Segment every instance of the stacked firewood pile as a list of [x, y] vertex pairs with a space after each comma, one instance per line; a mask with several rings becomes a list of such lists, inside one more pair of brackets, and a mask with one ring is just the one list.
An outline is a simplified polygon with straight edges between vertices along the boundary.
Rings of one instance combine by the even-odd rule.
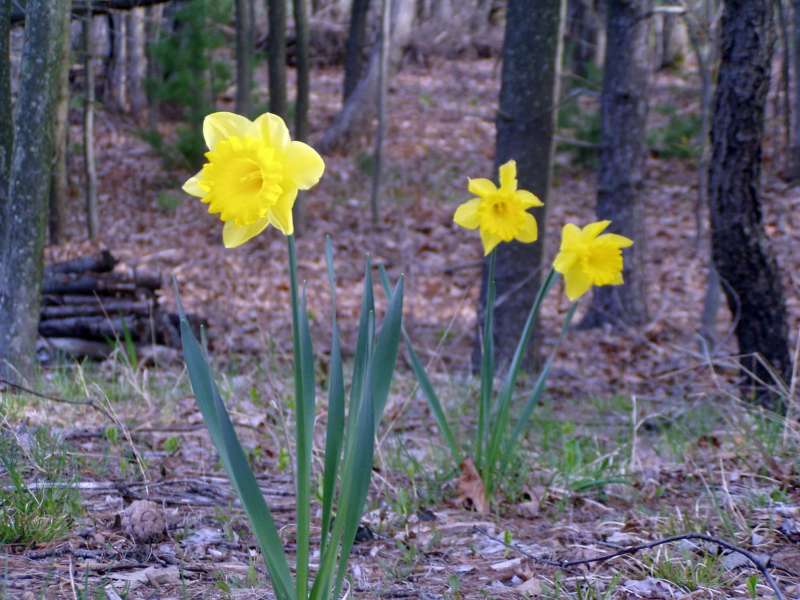
[[[170, 361], [177, 357], [180, 340], [177, 315], [166, 311], [159, 305], [159, 294], [163, 281], [160, 273], [120, 267], [115, 257], [109, 251], [45, 266], [42, 289], [42, 303], [39, 330], [39, 358], [44, 362], [52, 361], [59, 355], [105, 359], [117, 348], [124, 348], [127, 353], [134, 346], [139, 359]], [[199, 326], [199, 319], [193, 317], [194, 325]]]

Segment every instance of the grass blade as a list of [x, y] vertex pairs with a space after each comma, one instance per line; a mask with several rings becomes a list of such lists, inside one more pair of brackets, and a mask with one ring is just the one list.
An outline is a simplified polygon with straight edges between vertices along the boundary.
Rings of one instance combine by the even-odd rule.
[[[419, 387], [426, 399], [439, 428], [448, 446], [455, 465], [459, 465], [462, 459], [462, 451], [447, 421], [445, 412], [425, 369], [416, 352], [404, 325], [403, 324], [401, 331], [408, 359], [417, 380]], [[391, 293], [389, 280], [382, 265], [379, 271], [383, 287], [387, 297]]]

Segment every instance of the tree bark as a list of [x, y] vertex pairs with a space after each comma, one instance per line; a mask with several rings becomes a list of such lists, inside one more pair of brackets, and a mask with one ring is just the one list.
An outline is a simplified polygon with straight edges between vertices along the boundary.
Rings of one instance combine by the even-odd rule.
[[236, 0], [235, 6], [236, 14], [236, 112], [249, 118], [254, 116], [252, 104], [253, 70], [253, 56], [255, 32], [252, 0]]
[[0, 221], [0, 374], [15, 380], [18, 372], [25, 376], [32, 370], [39, 314], [43, 253], [54, 141], [54, 117], [57, 90], [62, 67], [61, 51], [66, 29], [68, 0], [28, 0], [27, 13], [15, 126], [15, 142], [12, 155], [7, 216]]
[[286, 0], [267, 0], [269, 23], [268, 52], [269, 86], [269, 109], [271, 113], [276, 114], [286, 119], [288, 110], [287, 99], [286, 66]]
[[[366, 130], [370, 121], [376, 112], [378, 89], [378, 75], [380, 67], [380, 44], [376, 43], [372, 50], [367, 70], [348, 99], [323, 135], [318, 147], [323, 154], [329, 152], [347, 140], [353, 131]], [[389, 55], [389, 76], [399, 68], [403, 50], [408, 44], [412, 33], [415, 16], [414, 0], [393, 0], [391, 48]]]
[[296, 33], [297, 81], [297, 90], [295, 108], [295, 138], [304, 141], [308, 139], [308, 120], [310, 85], [309, 40], [309, 34], [306, 4], [306, 0], [293, 0], [293, 7]]
[[389, 58], [391, 35], [391, 22], [392, 0], [382, 0], [382, 14], [381, 18], [382, 24], [380, 36], [380, 61], [378, 77], [378, 96], [377, 100], [378, 122], [378, 127], [375, 140], [375, 149], [374, 154], [375, 160], [371, 192], [371, 209], [372, 225], [377, 228], [379, 221], [379, 206], [382, 180], [384, 140], [386, 130]]
[[[499, 108], [496, 120], [496, 167], [511, 159], [516, 160], [519, 187], [533, 192], [547, 205], [549, 197], [554, 145], [556, 106], [559, 95], [560, 68], [563, 48], [563, 30], [566, 14], [565, 0], [537, 0], [533, 11], [528, 0], [508, 0]], [[497, 365], [507, 364], [512, 356], [532, 303], [541, 283], [541, 264], [543, 256], [545, 207], [532, 210], [539, 223], [539, 240], [532, 244], [510, 243], [497, 246], [496, 283], [498, 303], [495, 307], [495, 343]], [[530, 365], [537, 361], [538, 335], [527, 351]], [[483, 312], [485, 303], [487, 268], [485, 263], [479, 314]]]
[[111, 26], [112, 48], [111, 57], [107, 79], [107, 85], [109, 104], [113, 105], [115, 109], [121, 112], [127, 112], [129, 108], [127, 93], [127, 64], [126, 21], [123, 13], [115, 12], [109, 16], [109, 22]]
[[794, 56], [794, 81], [793, 112], [795, 120], [793, 129], [794, 135], [792, 143], [792, 159], [791, 178], [796, 181], [800, 179], [800, 0], [794, 0], [793, 5], [793, 11], [794, 15], [793, 20]]
[[343, 102], [344, 104], [355, 89], [362, 75], [363, 67], [363, 57], [370, 0], [354, 0], [351, 9], [350, 22], [345, 51], [343, 92]]
[[90, 240], [95, 239], [99, 229], [97, 199], [97, 178], [94, 145], [94, 116], [95, 94], [94, 49], [93, 26], [93, 17], [89, 13], [84, 17], [83, 26], [84, 58], [85, 81], [83, 115], [83, 148], [85, 187], [85, 202], [87, 233]]
[[626, 252], [624, 271], [625, 285], [594, 288], [591, 305], [581, 325], [585, 327], [594, 327], [609, 323], [643, 324], [647, 319], [646, 289], [644, 271], [645, 238], [643, 216], [644, 204], [641, 196], [644, 184], [644, 167], [646, 155], [646, 124], [649, 100], [648, 87], [651, 68], [648, 44], [650, 20], [647, 16], [652, 7], [652, 0], [609, 0], [607, 4], [607, 44], [601, 100], [601, 142], [596, 210], [597, 218], [612, 220], [609, 231], [622, 234], [634, 240], [634, 246]]
[[760, 354], [776, 373], [787, 382], [791, 372], [786, 308], [780, 274], [763, 225], [760, 198], [760, 184], [764, 120], [774, 40], [771, 0], [726, 0], [721, 26], [721, 58], [714, 102], [714, 115], [711, 134], [712, 154], [709, 170], [709, 194], [713, 251], [713, 256], [731, 312], [735, 319], [735, 329], [742, 358], [743, 374], [750, 397], [778, 411], [786, 410], [782, 398], [769, 396], [749, 373], [769, 384], [774, 384], [773, 376], [753, 355]]
[[11, 87], [10, 83], [11, 77], [10, 46], [10, 26], [11, 0], [0, 0], [0, 222], [4, 220], [3, 211], [7, 202], [8, 186], [8, 180], [13, 144], [13, 124]]
[[155, 5], [147, 8], [145, 32], [147, 55], [146, 88], [148, 99], [148, 126], [151, 131], [157, 131], [160, 117], [160, 108], [159, 87], [162, 81], [162, 72], [160, 63], [154, 51], [160, 40], [164, 10], [164, 5]]
[[143, 8], [134, 8], [125, 15], [126, 43], [126, 71], [127, 94], [131, 112], [137, 118], [143, 115], [147, 107], [147, 97], [145, 91], [145, 80], [147, 69], [147, 59], [145, 49], [145, 17]]
[[[69, 75], [71, 59], [70, 37], [68, 33], [64, 36], [61, 51], [61, 59], [64, 65], [60, 71], [60, 75], [58, 83], [55, 119], [53, 170], [49, 198], [50, 207], [49, 214], [49, 231], [50, 243], [57, 244], [62, 243], [65, 225], [66, 207], [69, 189], [68, 181], [67, 152], [69, 132], [69, 110], [70, 98]], [[64, 16], [65, 22], [64, 29], [69, 33], [70, 15], [68, 11]]]

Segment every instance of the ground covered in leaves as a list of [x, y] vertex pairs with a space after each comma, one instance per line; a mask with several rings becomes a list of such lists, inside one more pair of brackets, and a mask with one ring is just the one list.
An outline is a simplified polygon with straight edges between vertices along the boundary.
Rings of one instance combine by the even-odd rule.
[[[774, 593], [746, 559], [707, 543], [683, 541], [598, 564], [565, 569], [555, 563], [597, 556], [631, 545], [689, 531], [709, 534], [745, 548], [766, 562], [787, 598], [800, 595], [800, 501], [797, 460], [800, 438], [796, 430], [742, 405], [728, 379], [736, 367], [729, 314], [723, 309], [718, 320], [719, 344], [711, 351], [697, 343], [708, 259], [695, 238], [696, 161], [664, 153], [665, 130], [676, 128], [675, 114], [696, 109], [696, 82], [682, 75], [662, 74], [657, 83], [650, 128], [661, 151], [649, 159], [646, 191], [650, 324], [636, 331], [574, 331], [559, 350], [546, 402], [538, 409], [491, 514], [479, 516], [456, 501], [458, 469], [449, 463], [426, 406], [403, 363], [387, 409], [367, 516], [352, 558], [351, 596], [362, 598], [569, 598], [769, 597]], [[27, 523], [0, 522], [0, 535], [13, 528], [29, 535], [23, 543], [0, 546], [0, 595], [5, 597], [268, 598], [265, 572], [244, 518], [216, 459], [180, 366], [138, 364], [122, 351], [104, 364], [52, 369], [31, 385], [52, 399], [2, 392], [3, 504], [31, 516]], [[430, 369], [464, 441], [468, 440], [477, 388], [468, 368], [482, 255], [477, 237], [452, 225], [452, 211], [466, 196], [466, 177], [491, 176], [499, 69], [494, 61], [446, 61], [427, 67], [409, 66], [392, 82], [386, 192], [378, 228], [368, 218], [370, 150], [364, 138], [329, 157], [323, 182], [304, 198], [306, 218], [298, 249], [302, 279], [307, 279], [317, 352], [324, 358], [330, 312], [323, 253], [325, 235], [331, 234], [336, 249], [339, 319], [352, 350], [365, 252], [394, 276], [407, 275], [406, 326]], [[177, 277], [187, 307], [209, 320], [211, 345], [223, 380], [222, 389], [290, 553], [293, 549], [290, 432], [291, 350], [285, 240], [273, 230], [235, 252], [221, 248], [219, 223], [178, 189], [189, 172], [166, 170], [157, 154], [137, 136], [135, 125], [102, 113], [99, 142], [102, 239], [84, 243], [79, 178], [75, 174], [70, 243], [48, 249], [50, 259], [67, 258], [106, 246], [131, 266], [154, 268]], [[764, 182], [766, 221], [785, 279], [793, 332], [800, 326], [798, 258], [793, 252], [800, 191], [780, 181], [777, 120], [770, 120]], [[566, 146], [561, 148], [543, 236], [552, 257], [562, 222], [592, 220], [595, 177]], [[312, 82], [312, 144], [338, 108], [339, 72], [316, 72]], [[137, 543], [125, 510], [142, 498], [153, 501], [168, 534]], [[544, 307], [542, 335], [546, 350], [553, 344], [567, 301], [554, 293]]]

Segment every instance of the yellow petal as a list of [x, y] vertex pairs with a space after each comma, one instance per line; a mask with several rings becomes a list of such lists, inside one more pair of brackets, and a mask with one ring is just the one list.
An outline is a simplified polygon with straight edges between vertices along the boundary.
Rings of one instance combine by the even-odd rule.
[[576, 253], [568, 250], [562, 250], [557, 255], [553, 263], [553, 268], [558, 272], [563, 274], [570, 270], [574, 264], [577, 258]]
[[225, 247], [230, 249], [240, 246], [260, 233], [269, 225], [269, 219], [266, 217], [250, 225], [244, 226], [238, 225], [231, 221], [226, 222], [223, 229], [223, 242]]
[[600, 243], [600, 242], [611, 245], [617, 248], [627, 248], [633, 245], [634, 241], [622, 235], [614, 234], [603, 234], [597, 238], [596, 242]]
[[572, 223], [566, 223], [562, 230], [562, 239], [560, 247], [562, 251], [576, 245], [580, 241], [581, 229]]
[[522, 218], [520, 229], [516, 237], [517, 240], [523, 243], [530, 243], [535, 242], [538, 238], [538, 227], [537, 222], [533, 215], [525, 211]]
[[285, 235], [292, 235], [294, 231], [292, 210], [297, 196], [297, 189], [290, 189], [279, 197], [275, 204], [270, 210], [268, 217], [270, 223], [278, 229]]
[[579, 265], [576, 265], [564, 274], [566, 294], [570, 301], [575, 301], [587, 292], [591, 288], [592, 282], [590, 277], [581, 269]]
[[478, 178], [474, 179], [468, 179], [468, 191], [476, 196], [483, 197], [494, 194], [498, 191], [494, 183], [488, 179], [482, 178]]
[[519, 201], [523, 208], [527, 209], [533, 207], [539, 207], [544, 206], [543, 202], [536, 196], [532, 193], [526, 190], [516, 190], [515, 195], [516, 199]]
[[595, 238], [599, 235], [610, 225], [611, 221], [609, 220], [603, 220], [595, 222], [589, 224], [584, 227], [582, 232], [585, 240], [591, 240]]
[[479, 216], [478, 209], [480, 205], [480, 200], [475, 198], [461, 204], [456, 211], [453, 219], [456, 224], [466, 229], [476, 229], [479, 225]]
[[492, 251], [502, 240], [500, 237], [482, 228], [480, 231], [481, 240], [484, 248], [484, 256], [489, 255]]
[[302, 142], [296, 141], [291, 141], [286, 149], [286, 174], [295, 186], [301, 189], [306, 190], [318, 183], [323, 174], [325, 167], [324, 161], [318, 153], [310, 146]]
[[285, 150], [288, 146], [290, 142], [290, 137], [288, 129], [284, 121], [280, 116], [270, 113], [264, 113], [256, 119], [255, 124], [263, 139], [272, 147], [278, 150]]
[[182, 188], [184, 192], [190, 195], [202, 198], [207, 194], [208, 190], [204, 185], [200, 183], [200, 179], [201, 171], [186, 181]]
[[209, 150], [213, 150], [216, 144], [220, 141], [233, 136], [243, 137], [247, 136], [256, 135], [257, 131], [253, 123], [247, 118], [237, 114], [228, 112], [217, 112], [206, 116], [203, 123], [203, 133], [206, 144]]
[[515, 160], [510, 160], [500, 166], [499, 170], [500, 188], [505, 191], [513, 191], [517, 189], [517, 169]]

